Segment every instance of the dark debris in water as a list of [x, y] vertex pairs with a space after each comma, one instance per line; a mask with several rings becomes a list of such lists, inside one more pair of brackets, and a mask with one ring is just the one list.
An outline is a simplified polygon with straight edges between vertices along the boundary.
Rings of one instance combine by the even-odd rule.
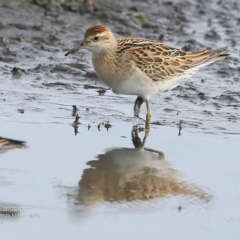
[[12, 72], [13, 76], [16, 77], [21, 77], [23, 73], [26, 74], [27, 73], [26, 70], [18, 67], [14, 67], [11, 72]]
[[179, 204], [178, 211], [181, 212], [182, 208], [181, 204], [180, 206]]
[[75, 116], [75, 119], [72, 125], [75, 126], [75, 125], [79, 125], [80, 124], [79, 120], [80, 118], [78, 114]]
[[77, 109], [76, 105], [71, 106], [73, 107], [72, 112], [72, 116], [76, 116], [78, 111], [78, 107]]
[[108, 132], [109, 128], [113, 127], [112, 126], [109, 121], [105, 122], [104, 121], [104, 126], [107, 130]]
[[74, 127], [74, 132], [75, 136], [79, 133], [78, 128], [81, 123], [79, 121], [80, 118], [78, 114], [75, 116], [75, 119], [73, 123], [72, 122], [73, 129]]
[[181, 136], [182, 135], [181, 130], [182, 132], [182, 126], [183, 122], [184, 121], [180, 120], [178, 125], [178, 129], [179, 131], [178, 132], [178, 136]]
[[105, 121], [101, 123], [100, 122], [97, 126], [99, 132], [100, 131], [102, 126], [108, 131], [112, 126], [109, 121]]
[[18, 109], [18, 113], [24, 114], [25, 112], [25, 110], [23, 109]]

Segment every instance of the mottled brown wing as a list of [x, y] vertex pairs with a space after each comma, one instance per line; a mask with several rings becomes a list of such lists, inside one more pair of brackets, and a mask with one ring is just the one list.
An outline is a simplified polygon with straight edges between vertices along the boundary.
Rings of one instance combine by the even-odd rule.
[[133, 57], [136, 62], [138, 67], [144, 72], [152, 79], [156, 81], [163, 79], [167, 79], [182, 74], [186, 71], [192, 68], [199, 67], [206, 65], [210, 63], [222, 59], [227, 55], [221, 55], [228, 48], [224, 48], [216, 50], [205, 50], [200, 52], [194, 53], [187, 52], [177, 49], [161, 44], [149, 44], [148, 46], [140, 47], [133, 49], [128, 49], [128, 51]]

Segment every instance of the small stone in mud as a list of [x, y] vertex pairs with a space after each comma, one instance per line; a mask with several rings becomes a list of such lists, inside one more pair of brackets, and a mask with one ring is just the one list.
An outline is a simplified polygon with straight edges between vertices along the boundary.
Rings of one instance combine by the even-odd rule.
[[83, 0], [83, 2], [79, 3], [78, 10], [78, 11], [80, 14], [81, 15], [88, 13], [92, 13], [98, 10], [96, 9], [98, 8], [96, 8], [93, 0]]
[[25, 112], [24, 109], [18, 109], [18, 113], [24, 114], [23, 113]]
[[14, 67], [11, 72], [12, 72], [12, 74], [16, 77], [20, 77], [22, 74], [23, 73], [27, 74], [25, 73], [27, 72], [23, 69], [16, 67]]
[[187, 51], [185, 52], [189, 52], [192, 48], [193, 47], [189, 44], [185, 45], [183, 48], [182, 46], [182, 50]]
[[102, 89], [97, 91], [99, 94], [99, 96], [103, 96], [106, 92], [106, 90], [105, 89]]
[[4, 38], [0, 38], [2, 43], [6, 45], [10, 43], [10, 39], [6, 37], [2, 37]]
[[45, 82], [41, 84], [44, 86], [49, 87], [56, 87], [61, 86], [66, 88], [67, 89], [71, 90], [75, 90], [75, 87], [67, 83], [59, 82], [55, 82], [47, 83], [49, 82]]
[[201, 92], [199, 93], [198, 94], [198, 95], [201, 100], [205, 100], [206, 98], [205, 94]]
[[102, 87], [95, 86], [87, 84], [85, 84], [84, 87], [86, 89], [102, 89]]
[[220, 40], [221, 38], [221, 37], [216, 31], [212, 29], [213, 30], [210, 30], [207, 34], [206, 32], [205, 38], [209, 40]]
[[86, 75], [85, 73], [84, 77], [89, 78], [94, 78], [98, 79], [98, 77], [95, 72], [86, 72]]
[[192, 52], [197, 51], [197, 46], [199, 46], [199, 43], [194, 39], [190, 39], [186, 41], [188, 43], [181, 49], [188, 52], [189, 51], [194, 51]]
[[165, 39], [165, 35], [164, 34], [160, 34], [158, 38], [159, 41], [163, 41]]

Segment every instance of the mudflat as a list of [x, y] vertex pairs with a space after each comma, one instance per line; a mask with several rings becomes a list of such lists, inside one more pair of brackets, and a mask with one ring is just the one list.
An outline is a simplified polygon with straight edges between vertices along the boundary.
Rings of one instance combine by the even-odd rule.
[[[27, 148], [0, 148], [0, 222], [1, 236], [7, 239], [17, 239], [20, 233], [25, 239], [59, 238], [84, 239], [160, 239], [240, 239], [239, 224], [240, 214], [238, 209], [240, 173], [239, 166], [240, 114], [239, 41], [240, 37], [239, 24], [240, 3], [236, 1], [156, 1], [100, 1], [90, 6], [73, 2], [60, 4], [54, 1], [4, 1], [0, 3], [0, 102], [1, 137], [26, 141]], [[148, 138], [144, 139], [144, 123], [133, 117], [133, 107], [135, 96], [116, 95], [98, 79], [92, 67], [90, 53], [85, 50], [67, 58], [63, 55], [81, 40], [86, 29], [97, 22], [109, 26], [119, 38], [128, 36], [158, 40], [166, 44], [189, 51], [197, 51], [207, 48], [229, 47], [227, 58], [204, 68], [188, 81], [175, 89], [157, 96], [151, 99], [153, 118]], [[145, 116], [147, 110], [143, 106], [140, 115]]]

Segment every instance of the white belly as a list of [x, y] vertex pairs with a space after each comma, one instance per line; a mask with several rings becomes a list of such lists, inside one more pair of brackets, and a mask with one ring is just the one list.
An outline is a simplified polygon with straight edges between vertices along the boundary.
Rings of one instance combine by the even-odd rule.
[[113, 85], [112, 87], [113, 91], [120, 94], [133, 95], [137, 95], [143, 98], [144, 99], [148, 99], [152, 96], [162, 92], [168, 91], [173, 89], [183, 82], [184, 82], [188, 79], [195, 73], [199, 70], [197, 68], [196, 70], [187, 72], [186, 71], [184, 75], [180, 75], [172, 77], [171, 77], [165, 80], [160, 79], [159, 81], [155, 81], [150, 78], [147, 76], [140, 75], [142, 76], [136, 79], [136, 75], [129, 76], [126, 80], [120, 81], [117, 85]]
[[130, 95], [136, 95], [141, 97], [144, 99], [148, 99], [152, 96], [157, 94], [163, 92], [170, 90], [176, 87], [180, 84], [188, 79], [195, 73], [200, 69], [192, 69], [187, 71], [180, 75], [180, 74], [176, 76], [172, 76], [166, 79], [160, 79], [157, 81], [153, 80], [146, 74], [137, 67], [136, 68], [135, 62], [131, 61], [127, 62], [123, 62], [121, 68], [119, 67], [119, 63], [110, 65], [105, 61], [101, 61], [99, 62], [93, 58], [93, 65], [96, 72], [100, 79], [101, 79], [116, 93]]

